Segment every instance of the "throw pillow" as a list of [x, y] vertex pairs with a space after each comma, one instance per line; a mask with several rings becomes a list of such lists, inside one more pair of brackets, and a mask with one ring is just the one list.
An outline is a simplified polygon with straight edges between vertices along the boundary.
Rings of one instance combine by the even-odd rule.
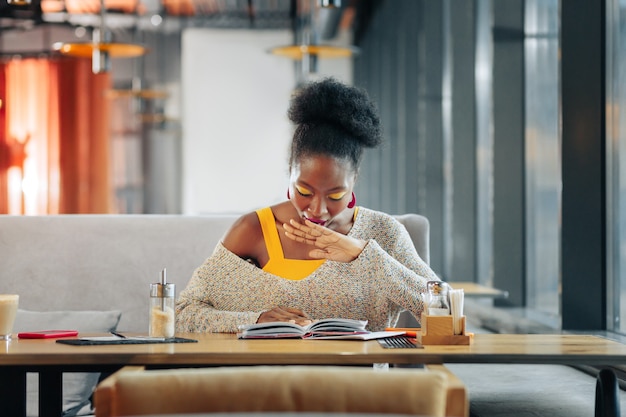
[[[64, 330], [77, 330], [81, 332], [108, 332], [116, 329], [121, 317], [121, 311], [60, 311], [46, 312], [30, 311], [18, 309], [14, 326], [14, 333], [25, 331], [51, 330], [55, 329]], [[76, 373], [72, 372], [63, 374], [63, 417], [91, 415], [93, 410], [90, 398], [98, 382], [99, 373]], [[30, 372], [27, 376], [27, 416], [38, 416], [38, 374]]]

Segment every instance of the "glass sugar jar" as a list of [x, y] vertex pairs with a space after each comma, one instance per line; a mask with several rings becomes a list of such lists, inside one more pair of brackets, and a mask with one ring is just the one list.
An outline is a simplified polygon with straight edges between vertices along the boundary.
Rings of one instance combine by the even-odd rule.
[[445, 282], [439, 281], [427, 281], [427, 287], [429, 296], [428, 309], [428, 314], [440, 316], [443, 315], [450, 315], [450, 306], [448, 298], [448, 286]]
[[149, 336], [156, 337], [173, 338], [175, 334], [175, 284], [166, 282], [165, 275], [165, 271], [163, 269], [161, 283], [150, 283], [150, 300]]

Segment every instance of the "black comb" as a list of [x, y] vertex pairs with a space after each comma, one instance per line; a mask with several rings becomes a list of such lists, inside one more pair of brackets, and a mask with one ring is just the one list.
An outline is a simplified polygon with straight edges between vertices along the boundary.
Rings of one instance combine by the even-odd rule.
[[419, 345], [415, 339], [404, 336], [396, 336], [392, 337], [389, 337], [378, 339], [379, 344], [384, 348], [424, 348], [420, 343]]

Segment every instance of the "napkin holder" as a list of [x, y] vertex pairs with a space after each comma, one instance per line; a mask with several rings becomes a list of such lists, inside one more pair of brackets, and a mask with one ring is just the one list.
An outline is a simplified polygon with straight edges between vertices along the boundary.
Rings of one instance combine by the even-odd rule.
[[460, 322], [461, 334], [454, 334], [454, 320], [452, 315], [445, 315], [439, 316], [435, 315], [421, 314], [421, 332], [420, 341], [422, 345], [471, 345], [473, 338], [473, 333], [466, 333], [466, 317], [461, 315]]

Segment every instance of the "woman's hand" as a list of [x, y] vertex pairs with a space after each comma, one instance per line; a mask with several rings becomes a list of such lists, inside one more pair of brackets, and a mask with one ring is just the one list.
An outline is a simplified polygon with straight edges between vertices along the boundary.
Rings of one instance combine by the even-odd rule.
[[304, 225], [292, 219], [289, 224], [283, 224], [287, 237], [295, 241], [312, 245], [316, 247], [309, 254], [312, 258], [321, 259], [327, 259], [342, 262], [350, 262], [357, 258], [366, 246], [367, 242], [362, 240], [356, 239], [340, 233], [306, 220]]
[[312, 323], [312, 321], [307, 314], [300, 310], [295, 308], [283, 307], [275, 307], [270, 310], [264, 312], [258, 317], [257, 323], [272, 322], [291, 322], [302, 326], [306, 326]]

